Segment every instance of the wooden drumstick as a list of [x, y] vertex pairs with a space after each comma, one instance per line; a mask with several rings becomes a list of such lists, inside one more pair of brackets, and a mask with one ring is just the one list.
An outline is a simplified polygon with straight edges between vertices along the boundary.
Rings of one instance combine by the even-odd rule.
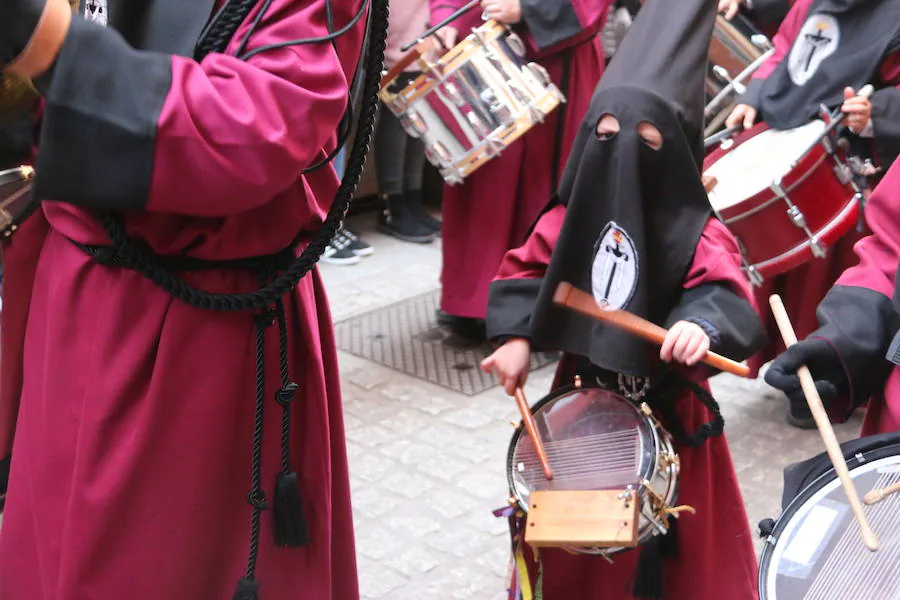
[[870, 491], [864, 497], [864, 503], [867, 505], [875, 504], [879, 502], [889, 495], [900, 492], [900, 481], [887, 487]]
[[527, 433], [530, 438], [545, 475], [548, 480], [553, 480], [553, 475], [541, 438], [527, 402], [522, 387], [517, 387], [515, 393], [516, 402], [522, 418], [522, 421]]
[[[853, 513], [860, 527], [861, 535], [865, 545], [871, 551], [877, 551], [880, 544], [866, 517], [863, 506], [851, 477], [838, 441], [835, 434], [815, 385], [815, 382], [807, 366], [803, 365], [797, 371], [802, 389], [823, 441], [828, 455], [847, 496]], [[778, 328], [787, 348], [798, 342], [792, 325], [780, 297], [772, 294], [769, 300]]]
[[[622, 310], [606, 310], [599, 307], [592, 296], [567, 282], [562, 282], [558, 285], [554, 298], [554, 303], [565, 307], [593, 318], [613, 325], [659, 346], [663, 344], [668, 331], [664, 328], [635, 315]], [[750, 372], [749, 367], [720, 355], [712, 352], [708, 352], [701, 361], [721, 371], [728, 372], [741, 377], [748, 377]]]

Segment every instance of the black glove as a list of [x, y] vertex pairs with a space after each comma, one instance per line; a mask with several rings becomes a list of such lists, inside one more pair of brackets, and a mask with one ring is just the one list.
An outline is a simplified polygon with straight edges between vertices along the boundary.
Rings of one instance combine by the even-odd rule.
[[815, 381], [816, 388], [824, 405], [837, 398], [840, 391], [846, 388], [848, 383], [841, 359], [831, 345], [820, 339], [808, 339], [792, 346], [772, 363], [765, 376], [765, 381], [770, 385], [785, 392], [792, 403], [805, 403], [805, 401], [797, 371], [799, 367], [805, 364], [809, 369]]
[[45, 7], [47, 0], [0, 0], [0, 68], [6, 66], [22, 53], [32, 36], [39, 22]]

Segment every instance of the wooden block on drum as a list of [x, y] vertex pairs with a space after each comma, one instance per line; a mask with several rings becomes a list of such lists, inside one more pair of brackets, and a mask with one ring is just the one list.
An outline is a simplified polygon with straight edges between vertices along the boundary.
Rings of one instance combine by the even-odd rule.
[[525, 533], [525, 541], [534, 547], [636, 547], [638, 539], [639, 506], [633, 491], [617, 490], [601, 490], [597, 491], [536, 491], [531, 494]]

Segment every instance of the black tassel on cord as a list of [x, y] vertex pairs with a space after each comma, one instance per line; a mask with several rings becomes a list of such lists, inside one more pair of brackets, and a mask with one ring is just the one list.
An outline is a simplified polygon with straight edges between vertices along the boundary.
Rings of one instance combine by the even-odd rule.
[[233, 600], [258, 600], [259, 582], [254, 579], [250, 579], [246, 577], [242, 577], [238, 580], [235, 592], [233, 596]]
[[280, 547], [296, 548], [309, 544], [310, 540], [309, 529], [305, 519], [299, 485], [299, 478], [291, 466], [290, 448], [291, 436], [291, 408], [299, 385], [290, 381], [287, 324], [283, 302], [279, 300], [276, 304], [276, 309], [279, 331], [280, 374], [282, 387], [276, 394], [276, 400], [282, 409], [281, 436], [281, 470], [276, 477], [276, 484], [274, 506], [274, 536], [276, 545]]
[[295, 472], [282, 473], [277, 474], [274, 505], [275, 537], [276, 544], [280, 547], [289, 547], [294, 548], [306, 545], [310, 542], [309, 530], [305, 520], [299, 488], [298, 476]]
[[661, 537], [660, 544], [660, 551], [662, 559], [674, 559], [678, 557], [677, 530], [679, 520], [674, 517], [670, 517], [668, 525], [667, 533]]
[[654, 536], [639, 548], [640, 553], [637, 564], [632, 594], [636, 598], [644, 600], [663, 600], [662, 546], [663, 542], [661, 536]]

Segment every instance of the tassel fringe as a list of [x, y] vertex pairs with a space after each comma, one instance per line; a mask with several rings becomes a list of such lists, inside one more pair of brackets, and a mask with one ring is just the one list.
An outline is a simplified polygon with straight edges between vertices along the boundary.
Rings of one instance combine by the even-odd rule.
[[233, 596], [233, 600], [258, 600], [259, 582], [254, 579], [250, 579], [246, 577], [242, 577], [238, 580], [235, 592]]
[[305, 519], [299, 488], [299, 483], [297, 474], [293, 472], [281, 473], [277, 474], [274, 507], [274, 529], [276, 546], [293, 548], [300, 547], [308, 544], [310, 540], [309, 530]]

